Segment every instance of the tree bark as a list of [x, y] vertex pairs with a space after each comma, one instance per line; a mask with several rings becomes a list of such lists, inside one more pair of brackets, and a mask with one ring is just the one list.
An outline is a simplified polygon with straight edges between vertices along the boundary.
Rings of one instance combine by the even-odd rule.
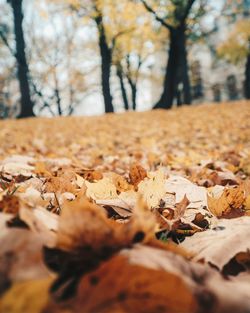
[[122, 96], [124, 107], [124, 108], [127, 112], [129, 110], [129, 106], [127, 94], [124, 82], [123, 74], [122, 72], [121, 65], [117, 65], [117, 75], [119, 79], [120, 85]]
[[[159, 100], [153, 108], [161, 108], [170, 109], [172, 106], [175, 98], [177, 98], [178, 105], [182, 104], [179, 100], [183, 98], [184, 103], [189, 104], [191, 103], [190, 81], [189, 80], [188, 67], [186, 45], [186, 36], [185, 34], [186, 28], [183, 24], [178, 27], [169, 29], [170, 35], [170, 44], [168, 54], [168, 60], [164, 80], [163, 91], [161, 96]], [[181, 89], [183, 94], [180, 95], [179, 83], [183, 85]]]
[[246, 99], [250, 99], [250, 53], [249, 51], [247, 58], [245, 70], [245, 76], [244, 89], [245, 97]]
[[97, 11], [97, 17], [96, 15], [95, 20], [98, 30], [99, 40], [99, 44], [101, 59], [101, 78], [102, 90], [104, 99], [105, 111], [107, 113], [114, 112], [113, 101], [112, 94], [111, 96], [110, 81], [111, 72], [112, 58], [112, 50], [108, 45], [104, 27], [103, 22], [103, 18], [101, 12]]
[[189, 69], [187, 56], [186, 43], [186, 36], [184, 31], [184, 37], [181, 55], [181, 60], [182, 60], [181, 64], [182, 74], [181, 79], [183, 83], [183, 98], [184, 104], [191, 104], [192, 100], [190, 83], [189, 74]]
[[16, 46], [16, 54], [17, 68], [17, 72], [19, 83], [21, 98], [21, 110], [19, 116], [21, 118], [34, 116], [33, 108], [34, 104], [31, 99], [29, 81], [29, 70], [26, 57], [25, 50], [25, 46], [26, 48], [22, 25], [23, 21], [22, 0], [8, 0], [12, 8], [14, 20], [14, 27]]
[[131, 78], [128, 78], [128, 81], [131, 89], [132, 105], [132, 109], [135, 111], [137, 107], [137, 88], [136, 83], [133, 82]]

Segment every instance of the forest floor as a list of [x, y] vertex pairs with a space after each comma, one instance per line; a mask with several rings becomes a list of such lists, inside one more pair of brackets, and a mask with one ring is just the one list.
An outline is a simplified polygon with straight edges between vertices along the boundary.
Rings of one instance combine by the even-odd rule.
[[0, 144], [0, 313], [90, 313], [158, 313], [206, 313], [249, 312], [250, 302], [250, 102], [239, 101], [234, 103], [211, 104], [174, 109], [169, 111], [157, 110], [151, 112], [114, 114], [96, 117], [81, 117], [41, 118], [1, 121]]

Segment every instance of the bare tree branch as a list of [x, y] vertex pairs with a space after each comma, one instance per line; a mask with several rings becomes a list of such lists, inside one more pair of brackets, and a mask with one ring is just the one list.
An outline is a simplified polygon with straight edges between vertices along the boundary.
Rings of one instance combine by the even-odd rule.
[[51, 116], [55, 116], [55, 115], [51, 108], [50, 104], [46, 101], [44, 100], [44, 96], [41, 90], [38, 90], [37, 86], [36, 85], [33, 81], [33, 80], [30, 81], [33, 91], [33, 93], [37, 95], [42, 101], [43, 102], [43, 106], [41, 107], [39, 111], [41, 112], [44, 108], [48, 108], [50, 112], [53, 115]]
[[181, 19], [181, 22], [184, 22], [186, 19], [191, 9], [193, 4], [194, 4], [195, 0], [189, 0], [185, 9], [183, 15]]
[[[140, 0], [144, 6], [147, 11], [153, 14], [156, 20], [160, 23], [161, 23], [161, 25], [170, 30], [173, 29], [173, 26], [172, 26], [165, 21], [165, 20], [158, 16], [156, 12], [153, 9], [153, 8], [148, 5], [145, 0]], [[191, 0], [193, 1], [195, 0]]]
[[116, 41], [118, 38], [125, 34], [127, 34], [135, 30], [135, 27], [129, 29], [125, 29], [125, 30], [119, 32], [113, 37], [112, 41], [112, 45], [111, 49], [113, 49], [115, 47]]
[[0, 28], [0, 37], [5, 45], [8, 49], [12, 55], [12, 56], [16, 58], [16, 54], [14, 50], [13, 50], [9, 44], [7, 39], [5, 35], [4, 34]]

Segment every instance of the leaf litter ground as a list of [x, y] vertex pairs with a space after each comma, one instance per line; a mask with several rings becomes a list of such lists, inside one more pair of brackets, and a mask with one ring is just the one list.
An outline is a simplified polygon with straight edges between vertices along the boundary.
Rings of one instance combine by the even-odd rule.
[[159, 111], [88, 117], [42, 118], [1, 121], [0, 148], [0, 312], [7, 313], [91, 312], [96, 313], [119, 312], [174, 312], [178, 313], [199, 312], [249, 312], [250, 306], [250, 102], [240, 102], [179, 108], [169, 111]]

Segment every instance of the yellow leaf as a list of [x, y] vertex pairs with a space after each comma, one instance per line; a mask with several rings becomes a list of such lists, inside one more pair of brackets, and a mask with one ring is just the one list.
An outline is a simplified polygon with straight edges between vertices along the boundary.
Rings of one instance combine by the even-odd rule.
[[240, 186], [238, 187], [229, 189], [225, 188], [222, 194], [219, 198], [215, 198], [211, 197], [208, 194], [208, 207], [211, 213], [219, 217], [224, 216], [230, 214], [232, 210], [240, 210], [243, 205], [245, 198], [245, 193], [242, 187]]
[[246, 214], [246, 215], [250, 215], [250, 195], [248, 195], [246, 199], [244, 205], [245, 203], [245, 210], [247, 211]]
[[51, 284], [53, 279], [51, 277], [46, 279], [25, 281], [21, 282], [17, 282], [5, 293], [0, 301], [0, 309], [1, 313], [41, 313], [48, 301], [49, 297], [49, 288]]
[[149, 208], [152, 208], [158, 206], [160, 201], [164, 196], [166, 192], [165, 189], [165, 185], [164, 174], [162, 170], [159, 170], [155, 172], [150, 174], [149, 173], [149, 178], [145, 178], [142, 182], [139, 183], [138, 188], [138, 192], [142, 194]]
[[86, 193], [87, 197], [91, 198], [95, 200], [100, 199], [111, 199], [116, 198], [118, 197], [115, 185], [114, 185], [110, 179], [105, 177], [97, 182], [91, 183], [87, 181], [85, 182], [87, 189]]

